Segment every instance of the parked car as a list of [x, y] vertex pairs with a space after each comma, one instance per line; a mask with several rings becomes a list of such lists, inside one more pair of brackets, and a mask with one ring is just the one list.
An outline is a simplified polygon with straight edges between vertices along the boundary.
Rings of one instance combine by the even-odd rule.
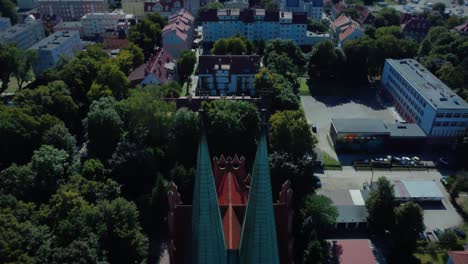
[[313, 133], [317, 133], [317, 128], [315, 124], [312, 124], [312, 127], [311, 125]]
[[446, 176], [442, 176], [440, 180], [443, 185], [446, 185], [447, 183], [447, 177]]
[[317, 188], [321, 188], [322, 187], [320, 178], [316, 176], [315, 175], [316, 186]]
[[438, 228], [437, 228], [433, 230], [434, 235], [438, 238], [440, 238], [438, 237], [442, 234], [442, 230]]
[[453, 228], [453, 230], [458, 237], [459, 235], [459, 237], [464, 239], [465, 237], [466, 239], [466, 234], [461, 228], [457, 227]]

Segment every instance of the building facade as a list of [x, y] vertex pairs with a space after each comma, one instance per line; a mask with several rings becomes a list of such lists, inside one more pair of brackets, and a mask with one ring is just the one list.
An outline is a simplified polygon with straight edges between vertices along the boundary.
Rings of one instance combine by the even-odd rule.
[[382, 76], [381, 83], [392, 99], [397, 110], [408, 123], [417, 123], [429, 137], [454, 137], [463, 135], [468, 126], [468, 104], [446, 85], [431, 73], [427, 69], [414, 59], [404, 59], [398, 60], [390, 59], [386, 59]]
[[401, 15], [401, 27], [400, 25], [401, 30], [406, 37], [411, 38], [419, 42], [423, 40], [431, 28], [431, 24], [430, 20], [419, 14], [411, 14], [405, 13]]
[[65, 21], [79, 21], [84, 15], [88, 13], [105, 12], [108, 10], [108, 0], [38, 0], [38, 11], [43, 15], [55, 15], [61, 17]]
[[83, 37], [83, 28], [81, 22], [75, 21], [77, 22], [64, 22], [60, 23], [53, 27], [54, 32], [63, 31], [77, 31], [80, 33], [80, 37]]
[[180, 51], [184, 49], [191, 50], [194, 33], [194, 25], [195, 19], [186, 9], [182, 9], [175, 14], [170, 16], [168, 20], [168, 25], [165, 26], [162, 31], [162, 44], [164, 49], [168, 52], [175, 58], [179, 57]]
[[10, 18], [0, 17], [0, 32], [4, 31], [10, 27], [11, 27], [11, 23]]
[[15, 44], [18, 48], [22, 49], [26, 49], [30, 47], [44, 38], [45, 38], [45, 33], [41, 21], [31, 21], [21, 24], [17, 24], [0, 33], [0, 43], [5, 44]]
[[82, 46], [79, 33], [78, 31], [60, 31], [54, 33], [41, 41], [30, 48], [37, 51], [38, 57], [33, 65], [33, 69], [36, 75], [42, 73], [43, 71], [55, 66], [58, 61], [64, 56], [70, 57], [74, 57], [74, 53], [82, 49]]
[[266, 41], [272, 39], [288, 39], [293, 41], [299, 45], [310, 45], [313, 40], [307, 36], [307, 14], [304, 12], [293, 12], [271, 11], [263, 9], [246, 9], [242, 10], [236, 9], [212, 9], [208, 10], [204, 10], [200, 16], [200, 20], [203, 27], [203, 42], [214, 42], [221, 38], [228, 38], [240, 33], [253, 41], [262, 39]]
[[255, 92], [253, 80], [255, 75], [259, 72], [260, 66], [260, 56], [256, 55], [204, 55], [199, 56], [198, 77], [199, 75], [198, 91], [199, 94], [220, 95], [255, 95]]
[[360, 37], [364, 34], [364, 30], [357, 22], [345, 15], [341, 15], [335, 19], [331, 25], [331, 32], [334, 38], [338, 43], [339, 46], [343, 46], [346, 41], [356, 39]]
[[120, 28], [127, 32], [129, 28], [137, 23], [137, 20], [133, 14], [126, 14], [122, 12], [114, 12], [110, 13], [89, 13], [85, 15], [81, 18], [81, 22], [83, 30], [84, 37], [91, 38], [99, 38], [104, 37], [106, 30], [114, 30]]
[[133, 14], [140, 19], [144, 18], [149, 14], [158, 12], [160, 14], [164, 17], [168, 17], [173, 14], [177, 12], [182, 8], [184, 8], [192, 14], [196, 14], [199, 8], [209, 3], [214, 2], [213, 0], [169, 0], [165, 1], [157, 0], [122, 0], [121, 3], [123, 12]]
[[308, 17], [314, 20], [321, 20], [323, 16], [323, 1], [321, 0], [281, 0], [280, 3], [280, 8], [282, 11], [297, 12], [306, 12]]
[[159, 85], [167, 83], [172, 81], [176, 81], [176, 61], [170, 54], [163, 49], [159, 49], [157, 53], [150, 57], [148, 61], [140, 66], [130, 73], [128, 77], [131, 83], [136, 84], [144, 85], [155, 84]]

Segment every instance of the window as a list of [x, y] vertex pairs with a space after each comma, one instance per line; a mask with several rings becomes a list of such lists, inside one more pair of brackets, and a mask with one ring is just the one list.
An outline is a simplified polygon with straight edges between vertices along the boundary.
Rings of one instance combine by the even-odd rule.
[[451, 125], [453, 127], [457, 126], [458, 123], [456, 122], [452, 122]]
[[447, 118], [452, 118], [453, 114], [452, 113], [448, 113], [444, 116]]
[[443, 113], [439, 113], [435, 116], [438, 118], [443, 118], [444, 116], [444, 114]]
[[461, 116], [461, 114], [460, 113], [456, 113], [455, 115], [454, 113], [454, 118], [460, 118]]
[[443, 126], [445, 127], [449, 125], [449, 122], [443, 122]]
[[466, 114], [463, 114], [463, 118], [468, 118], [468, 113], [464, 113]]

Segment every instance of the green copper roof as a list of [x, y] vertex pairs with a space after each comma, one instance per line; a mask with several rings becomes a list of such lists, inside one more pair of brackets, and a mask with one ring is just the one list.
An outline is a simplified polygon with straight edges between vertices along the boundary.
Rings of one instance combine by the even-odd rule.
[[199, 143], [197, 159], [197, 169], [195, 177], [195, 182], [192, 209], [192, 259], [191, 263], [198, 264], [211, 264], [209, 263], [221, 264], [226, 263], [227, 258], [220, 212], [218, 205], [217, 196], [206, 137], [202, 127], [202, 135]]
[[249, 193], [248, 202], [243, 225], [240, 246], [240, 264], [261, 263], [275, 264], [279, 263], [279, 259], [275, 220], [272, 197], [270, 177], [268, 151], [267, 153], [266, 131], [263, 131], [259, 139], [255, 161], [252, 174], [252, 179]]

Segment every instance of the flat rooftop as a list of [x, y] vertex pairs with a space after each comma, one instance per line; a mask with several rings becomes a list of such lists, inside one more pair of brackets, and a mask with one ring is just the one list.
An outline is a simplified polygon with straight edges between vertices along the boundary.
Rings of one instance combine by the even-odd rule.
[[36, 26], [36, 25], [41, 22], [36, 21], [32, 21], [32, 22], [17, 24], [14, 25], [10, 27], [1, 33], [0, 34], [0, 38], [8, 39], [13, 38], [18, 34], [31, 29], [31, 28]]
[[423, 138], [427, 136], [425, 132], [423, 131], [419, 125], [412, 123], [408, 123], [404, 124], [400, 123], [396, 123], [394, 124], [386, 124], [387, 127], [390, 132], [390, 137], [395, 138], [401, 137], [410, 138]]
[[80, 21], [72, 21], [70, 22], [62, 22], [56, 25], [54, 28], [60, 28], [62, 27], [67, 28], [71, 28], [82, 27], [82, 25]]
[[79, 32], [77, 31], [59, 31], [54, 33], [46, 38], [42, 39], [42, 40], [31, 47], [30, 49], [45, 50], [50, 50], [55, 49], [55, 48], [60, 46], [69, 39], [75, 34], [77, 34], [79, 39]]
[[344, 119], [332, 119], [332, 123], [338, 133], [372, 133], [385, 134], [389, 135], [390, 132], [382, 120], [378, 119], [354, 118], [346, 118]]
[[413, 59], [402, 59], [398, 60], [392, 59], [386, 59], [387, 64], [388, 63], [406, 79], [427, 101], [437, 109], [468, 109], [468, 103], [466, 102], [445, 84], [434, 75], [420, 63]]
[[395, 197], [400, 198], [443, 198], [444, 196], [437, 185], [434, 181], [410, 181], [403, 180], [399, 181], [395, 181], [394, 183]]

